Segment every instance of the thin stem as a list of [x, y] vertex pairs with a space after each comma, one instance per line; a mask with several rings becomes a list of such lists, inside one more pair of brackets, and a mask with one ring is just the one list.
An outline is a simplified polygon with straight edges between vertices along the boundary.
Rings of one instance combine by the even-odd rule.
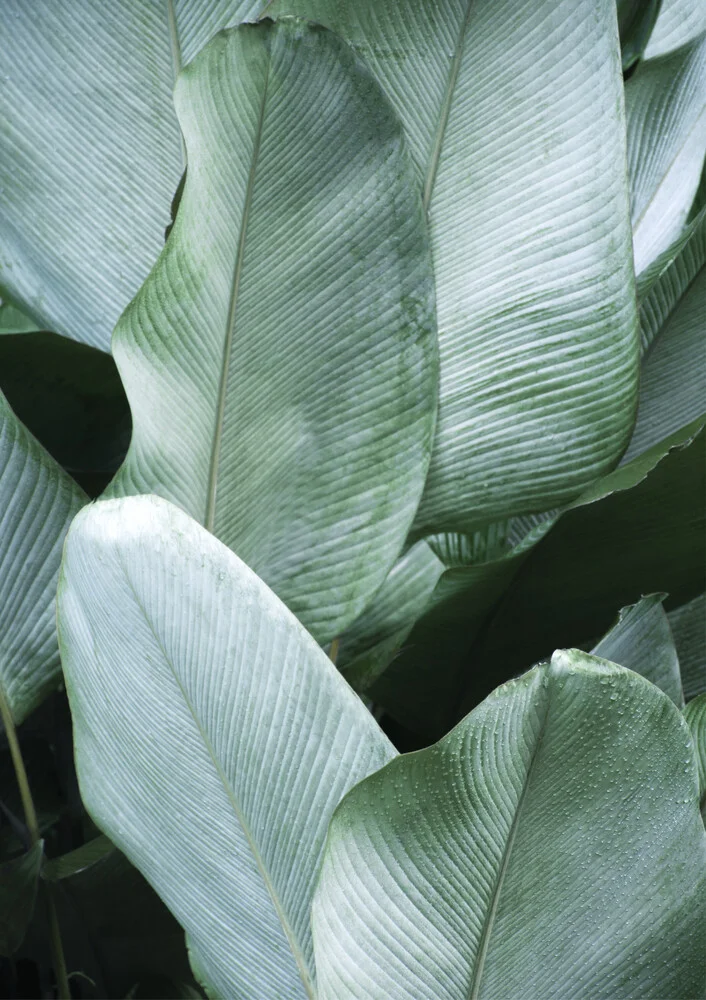
[[[4, 693], [0, 686], [0, 714], [7, 738], [20, 795], [27, 828], [32, 846], [41, 841], [37, 815], [11, 711]], [[71, 1000], [71, 995], [58, 918], [50, 886], [45, 882], [40, 882], [46, 899], [48, 914], [52, 963], [57, 984], [58, 1000]]]
[[340, 641], [339, 637], [337, 637], [332, 640], [330, 647], [329, 653], [329, 657], [333, 664], [336, 664]]

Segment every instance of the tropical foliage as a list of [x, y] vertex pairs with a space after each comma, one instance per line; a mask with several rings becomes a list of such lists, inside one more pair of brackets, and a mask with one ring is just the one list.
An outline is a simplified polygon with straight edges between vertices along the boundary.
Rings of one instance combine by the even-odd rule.
[[198, 997], [357, 1000], [697, 998], [706, 995], [706, 351], [706, 14], [692, 0], [348, 0], [4, 1], [0, 15], [0, 619], [0, 990], [9, 997]]

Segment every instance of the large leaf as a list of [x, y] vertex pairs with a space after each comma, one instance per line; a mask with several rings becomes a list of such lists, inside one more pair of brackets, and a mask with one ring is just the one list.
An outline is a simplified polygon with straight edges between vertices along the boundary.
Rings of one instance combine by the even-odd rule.
[[0, 300], [0, 335], [11, 334], [17, 334], [38, 331], [37, 323], [30, 317], [26, 315], [9, 303]]
[[592, 650], [593, 655], [606, 659], [639, 673], [661, 689], [680, 709], [684, 704], [679, 660], [667, 617], [661, 605], [665, 595], [649, 595], [634, 605], [621, 609], [617, 622]]
[[87, 499], [84, 493], [56, 463], [20, 422], [0, 392], [0, 696], [6, 700], [15, 724], [20, 724], [60, 680], [60, 665], [56, 637], [54, 601], [63, 540], [72, 518]]
[[181, 75], [174, 95], [189, 156], [189, 170], [174, 229], [154, 272], [115, 330], [114, 352], [133, 411], [134, 433], [127, 458], [110, 494], [155, 492], [179, 504], [231, 547], [272, 587], [321, 642], [334, 637], [356, 617], [383, 580], [401, 547], [419, 500], [430, 455], [436, 407], [437, 374], [432, 271], [421, 204], [399, 125], [378, 86], [341, 41], [325, 29], [293, 21], [245, 25], [217, 37]]
[[635, 270], [638, 275], [678, 236], [688, 216], [699, 183], [706, 150], [706, 36], [661, 59], [643, 62], [627, 83], [625, 89], [627, 128], [628, 167], [630, 180], [634, 242]]
[[662, 4], [662, 0], [617, 0], [617, 6], [619, 34], [621, 43], [622, 65], [624, 72], [631, 68], [641, 57], [656, 21]]
[[645, 56], [650, 59], [665, 55], [685, 45], [706, 31], [706, 8], [701, 0], [663, 0], [658, 19], [646, 49]]
[[311, 637], [257, 576], [221, 543], [180, 510], [154, 496], [92, 504], [77, 517], [67, 539], [59, 595], [60, 642], [75, 728], [76, 760], [83, 801], [96, 822], [149, 880], [189, 934], [195, 967], [218, 994], [246, 998], [314, 996], [314, 973], [309, 921], [311, 897], [330, 815], [346, 790], [395, 754], [370, 714]]
[[689, 726], [695, 750], [698, 767], [699, 780], [702, 814], [706, 820], [706, 694], [701, 694], [690, 702], [684, 710], [684, 716]]
[[637, 601], [646, 592], [668, 592], [670, 607], [678, 606], [702, 592], [706, 584], [704, 552], [706, 529], [703, 498], [706, 492], [706, 418], [701, 418], [602, 479], [562, 513], [561, 517], [524, 563], [469, 658], [467, 707], [473, 706], [492, 689], [527, 664], [548, 656], [556, 647], [577, 644], [607, 631], [617, 608]]
[[51, 333], [37, 332], [0, 336], [0, 387], [17, 416], [45, 447], [56, 461], [94, 497], [105, 488], [124, 458], [130, 439], [131, 421], [128, 403], [113, 359], [104, 352]]
[[169, 0], [137, 4], [132, 0], [33, 0], [3, 0], [0, 24], [0, 118], [2, 122], [0, 169], [0, 287], [47, 328], [107, 350], [113, 326], [144, 280], [161, 249], [171, 198], [183, 169], [181, 141], [172, 103], [172, 88], [180, 63], [190, 60], [218, 29], [260, 12], [261, 0]]
[[577, 651], [560, 651], [547, 664], [500, 688], [435, 747], [399, 758], [353, 789], [334, 815], [313, 910], [315, 948], [321, 1000], [448, 1000], [462, 997], [513, 1000], [697, 997], [702, 994], [706, 915], [706, 837], [699, 813], [697, 775], [688, 730], [680, 712], [663, 693], [633, 672]]
[[689, 227], [688, 238], [680, 244], [679, 251], [672, 262], [652, 285], [651, 290], [641, 304], [642, 337], [646, 350], [642, 365], [637, 421], [630, 444], [623, 459], [626, 463], [697, 418], [703, 411], [706, 398], [706, 224], [706, 213], [702, 213]]
[[671, 611], [668, 616], [678, 655], [684, 695], [687, 700], [706, 691], [706, 594], [702, 594], [689, 602]]
[[418, 536], [441, 531], [468, 532], [518, 513], [545, 510], [570, 500], [620, 456], [630, 431], [636, 390], [636, 327], [624, 158], [624, 117], [615, 0], [549, 0], [519, 5], [513, 0], [403, 0], [277, 0], [268, 10], [301, 12], [336, 30], [352, 43], [381, 82], [404, 123], [417, 165], [429, 213], [436, 280], [441, 366], [439, 426], [429, 476], [416, 524]]

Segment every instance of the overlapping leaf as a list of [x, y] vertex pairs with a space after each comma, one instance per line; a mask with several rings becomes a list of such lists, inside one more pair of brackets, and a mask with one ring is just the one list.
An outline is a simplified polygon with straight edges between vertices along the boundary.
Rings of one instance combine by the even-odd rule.
[[431, 448], [436, 410], [437, 370], [432, 272], [421, 203], [398, 122], [378, 87], [343, 42], [326, 29], [291, 20], [281, 24], [246, 25], [218, 36], [181, 75], [175, 96], [189, 157], [189, 170], [174, 229], [154, 272], [115, 330], [114, 352], [133, 411], [133, 438], [127, 458], [109, 493], [155, 492], [179, 504], [231, 547], [272, 587], [321, 642], [333, 638], [357, 616], [382, 581], [401, 548], [422, 491]]
[[656, 58], [672, 52], [688, 43], [706, 31], [706, 9], [700, 0], [662, 0], [659, 16], [644, 55], [650, 59]]
[[468, 532], [518, 513], [546, 510], [570, 500], [620, 456], [631, 428], [637, 376], [636, 333], [624, 149], [623, 89], [614, 0], [554, 0], [518, 6], [511, 0], [448, 0], [432, 4], [424, 0], [276, 0], [266, 11], [301, 13], [333, 28], [354, 45], [381, 83], [403, 121], [417, 165], [429, 213], [436, 280], [441, 363], [439, 426], [428, 481], [417, 520], [417, 536], [441, 531]]
[[706, 692], [706, 595], [702, 594], [670, 612], [668, 616], [678, 654], [684, 695], [687, 700]]
[[259, 13], [263, 5], [259, 0], [164, 0], [140, 4], [130, 0], [63, 0], [58, 4], [50, 0], [4, 0], [0, 25], [0, 117], [3, 121], [0, 162], [0, 287], [47, 328], [108, 351], [115, 321], [142, 284], [161, 249], [171, 198], [183, 169], [181, 141], [172, 103], [172, 87], [181, 62], [190, 60], [218, 29]]
[[56, 637], [54, 601], [63, 540], [72, 518], [87, 500], [85, 494], [48, 454], [20, 422], [0, 392], [0, 696], [5, 699], [15, 724], [20, 724], [60, 680], [60, 665]]
[[352, 790], [334, 815], [312, 913], [321, 1000], [437, 1000], [462, 997], [508, 1000], [655, 998], [698, 996], [702, 988], [706, 917], [706, 835], [700, 818], [696, 764], [687, 726], [675, 705], [657, 688], [629, 670], [577, 651], [560, 651], [551, 662], [500, 688], [436, 746], [395, 760]]
[[78, 771], [84, 803], [97, 822], [153, 885], [188, 932], [196, 968], [217, 994], [247, 998], [314, 996], [314, 971], [308, 912], [329, 818], [346, 789], [393, 757], [394, 751], [367, 710], [292, 614], [234, 554], [179, 509], [156, 497], [136, 497], [89, 506], [77, 517], [67, 540], [59, 596], [59, 619], [62, 656], [74, 721]]

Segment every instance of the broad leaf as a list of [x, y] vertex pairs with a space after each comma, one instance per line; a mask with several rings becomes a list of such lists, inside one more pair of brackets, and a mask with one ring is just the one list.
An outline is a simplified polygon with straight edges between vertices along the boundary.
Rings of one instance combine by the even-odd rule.
[[659, 13], [663, 0], [617, 0], [617, 6], [619, 33], [621, 43], [622, 65], [624, 72], [631, 68], [641, 57], [651, 34]]
[[0, 301], [0, 335], [13, 334], [20, 334], [37, 331], [39, 328], [36, 322], [30, 317], [20, 311], [9, 303]]
[[422, 490], [431, 449], [436, 408], [437, 369], [432, 272], [421, 203], [399, 125], [381, 91], [344, 44], [329, 31], [291, 20], [244, 26], [219, 35], [181, 75], [174, 95], [189, 157], [189, 169], [174, 228], [157, 266], [114, 332], [114, 352], [132, 408], [134, 428], [131, 450], [109, 494], [158, 493], [184, 508], [233, 549], [275, 590], [320, 642], [334, 638], [355, 618], [381, 583], [402, 546]]
[[601, 480], [562, 513], [561, 517], [524, 563], [491, 620], [489, 626], [469, 655], [467, 708], [474, 705], [491, 690], [526, 665], [549, 655], [555, 647], [581, 643], [608, 630], [616, 608], [638, 601], [645, 592], [668, 592], [670, 607], [678, 606], [702, 592], [706, 584], [703, 554], [706, 514], [702, 500], [706, 492], [706, 418], [701, 418]]
[[321, 1000], [432, 1000], [463, 997], [514, 1000], [693, 997], [702, 992], [706, 915], [706, 835], [699, 815], [697, 775], [686, 724], [677, 708], [656, 687], [621, 667], [573, 650], [556, 652], [550, 662], [501, 687], [435, 747], [399, 758], [356, 787], [335, 812], [313, 909], [313, 926]]
[[55, 462], [17, 418], [4, 397], [0, 392], [0, 697], [4, 697], [16, 725], [20, 724], [58, 683], [61, 675], [55, 623], [55, 593], [64, 536], [74, 515], [87, 500], [85, 494]]
[[701, 694], [690, 702], [684, 710], [684, 716], [690, 729], [698, 767], [700, 793], [702, 814], [706, 820], [706, 694]]
[[188, 932], [196, 968], [217, 994], [249, 998], [314, 996], [314, 972], [309, 920], [311, 898], [330, 815], [345, 791], [395, 754], [368, 711], [298, 621], [245, 564], [183, 512], [155, 496], [92, 504], [77, 517], [67, 539], [59, 596], [59, 622], [63, 664], [74, 719], [77, 768], [83, 800], [97, 823], [148, 879]]
[[660, 57], [685, 45], [706, 31], [706, 8], [701, 0], [663, 0], [658, 19], [646, 49], [645, 56], [650, 59]]
[[661, 59], [642, 62], [625, 86], [628, 162], [631, 192], [635, 269], [638, 276], [678, 236], [688, 216], [699, 183], [706, 150], [706, 36]]
[[0, 287], [37, 319], [43, 327], [108, 350], [113, 326], [148, 274], [162, 246], [171, 199], [183, 168], [181, 141], [172, 103], [172, 89], [180, 64], [189, 61], [219, 28], [258, 14], [264, 4], [258, 0], [169, 0], [136, 4], [133, 0], [33, 0], [3, 0], [0, 27], [0, 117], [3, 122], [0, 163]]
[[646, 299], [641, 303], [642, 337], [646, 350], [642, 365], [637, 421], [630, 444], [622, 461], [627, 463], [698, 417], [703, 411], [706, 398], [706, 234], [706, 213], [702, 213], [689, 227], [689, 237], [681, 246], [675, 258], [653, 285]]
[[664, 594], [655, 594], [642, 599], [637, 604], [621, 609], [617, 622], [592, 650], [593, 655], [612, 661], [641, 674], [667, 694], [680, 709], [684, 704], [679, 661], [667, 617], [662, 606]]
[[37, 332], [0, 337], [0, 387], [17, 416], [38, 439], [60, 465], [93, 497], [103, 490], [124, 459], [130, 439], [131, 421], [128, 403], [113, 359], [104, 352], [51, 333]]
[[436, 282], [441, 365], [439, 425], [428, 481], [416, 523], [416, 537], [441, 531], [468, 532], [518, 513], [546, 510], [567, 502], [618, 459], [630, 434], [637, 381], [636, 326], [624, 157], [624, 117], [615, 0], [548, 0], [519, 6], [512, 0], [448, 0], [433, 4], [425, 0], [278, 0], [267, 11], [302, 13], [334, 29], [354, 45], [389, 95], [405, 126], [429, 212]]
[[668, 616], [678, 654], [684, 695], [687, 700], [706, 691], [706, 595], [702, 594], [689, 602], [671, 611]]
[[22, 942], [34, 909], [40, 870], [43, 858], [43, 842], [39, 841], [26, 852], [16, 858], [0, 863], [0, 956], [9, 956], [18, 949]]

